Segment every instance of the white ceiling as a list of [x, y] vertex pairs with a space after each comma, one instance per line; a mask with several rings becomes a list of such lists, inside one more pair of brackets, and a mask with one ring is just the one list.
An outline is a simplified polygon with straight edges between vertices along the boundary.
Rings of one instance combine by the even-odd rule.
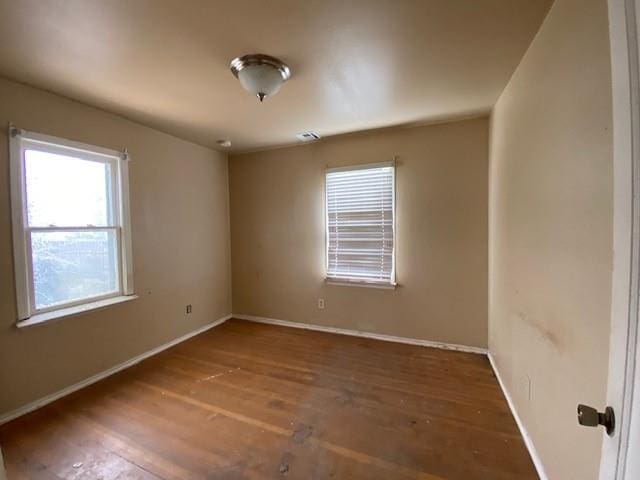
[[[79, 0], [0, 0], [0, 74], [119, 114], [200, 144], [215, 147], [216, 139], [231, 139], [234, 152], [296, 143], [295, 134], [312, 129], [324, 136], [393, 125], [419, 123], [488, 112], [516, 67], [553, 0]], [[277, 95], [261, 104], [248, 94], [228, 70], [230, 59], [248, 53], [265, 53], [279, 57], [292, 67], [292, 78]]]

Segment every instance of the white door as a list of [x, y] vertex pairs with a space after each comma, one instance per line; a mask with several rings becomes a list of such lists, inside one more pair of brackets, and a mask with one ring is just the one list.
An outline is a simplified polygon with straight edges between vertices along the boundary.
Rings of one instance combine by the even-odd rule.
[[614, 185], [614, 262], [613, 269], [610, 347], [607, 403], [615, 410], [616, 426], [612, 436], [604, 435], [600, 476], [601, 480], [625, 480], [640, 479], [640, 350], [638, 339], [640, 265], [640, 82], [638, 30], [639, 24], [640, 0], [609, 0], [609, 10], [613, 95]]
[[0, 450], [0, 480], [7, 480], [5, 471], [2, 453], [1, 448]]

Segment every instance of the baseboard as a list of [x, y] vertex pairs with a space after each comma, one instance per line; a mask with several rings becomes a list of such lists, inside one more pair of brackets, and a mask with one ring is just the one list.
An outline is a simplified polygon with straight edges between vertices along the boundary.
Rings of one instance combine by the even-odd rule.
[[346, 335], [399, 343], [421, 346], [479, 354], [488, 354], [487, 349], [477, 347], [455, 344], [418, 339], [366, 332], [319, 325], [302, 323], [257, 316], [240, 314], [232, 314], [233, 318], [261, 323], [276, 325], [295, 328]]
[[54, 401], [121, 371], [165, 350], [223, 323], [232, 317], [232, 315], [227, 315], [198, 329], [130, 359], [111, 368], [94, 375], [73, 385], [41, 398], [0, 416], [0, 425], [40, 408]]
[[541, 480], [548, 480], [544, 467], [534, 445], [532, 440], [519, 415], [515, 407], [515, 405], [498, 370], [493, 357], [491, 353], [488, 353], [488, 357], [493, 370], [513, 416], [519, 429], [531, 458], [538, 474]]

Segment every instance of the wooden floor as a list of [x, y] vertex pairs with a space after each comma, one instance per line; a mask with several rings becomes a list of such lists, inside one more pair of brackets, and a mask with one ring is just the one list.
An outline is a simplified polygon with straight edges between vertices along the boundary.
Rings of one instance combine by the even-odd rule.
[[382, 479], [531, 479], [538, 478], [488, 362], [484, 356], [232, 320], [120, 373], [1, 427], [0, 436], [9, 480], [32, 479], [80, 479], [103, 480], [128, 479]]

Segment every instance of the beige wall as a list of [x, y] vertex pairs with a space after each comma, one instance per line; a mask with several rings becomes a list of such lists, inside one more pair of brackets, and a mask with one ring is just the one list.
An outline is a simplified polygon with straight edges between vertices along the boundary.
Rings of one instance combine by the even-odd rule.
[[[407, 337], [482, 347], [487, 345], [487, 282], [488, 118], [413, 128], [385, 130], [333, 138], [308, 145], [230, 157], [230, 179], [233, 282], [233, 312], [238, 313]], [[324, 285], [325, 220], [324, 215], [324, 172], [327, 167], [385, 161], [397, 156], [397, 290]], [[326, 299], [326, 308], [320, 311], [316, 305], [319, 298]]]
[[607, 376], [612, 256], [612, 137], [611, 88], [606, 0], [558, 0], [493, 111], [491, 133], [490, 188], [490, 349], [551, 480], [597, 479], [602, 429], [584, 429], [576, 424], [576, 404], [583, 403], [604, 408]]
[[[111, 148], [128, 148], [131, 154], [130, 183], [135, 288], [140, 298], [131, 302], [47, 324], [18, 330], [14, 325], [16, 314], [10, 229], [8, 162], [6, 129], [0, 129], [0, 319], [0, 415], [115, 365], [230, 313], [231, 309], [227, 161], [224, 155], [178, 139], [124, 119], [45, 92], [0, 79], [0, 126], [13, 121], [18, 127]], [[185, 304], [193, 304], [193, 313], [186, 316]]]

